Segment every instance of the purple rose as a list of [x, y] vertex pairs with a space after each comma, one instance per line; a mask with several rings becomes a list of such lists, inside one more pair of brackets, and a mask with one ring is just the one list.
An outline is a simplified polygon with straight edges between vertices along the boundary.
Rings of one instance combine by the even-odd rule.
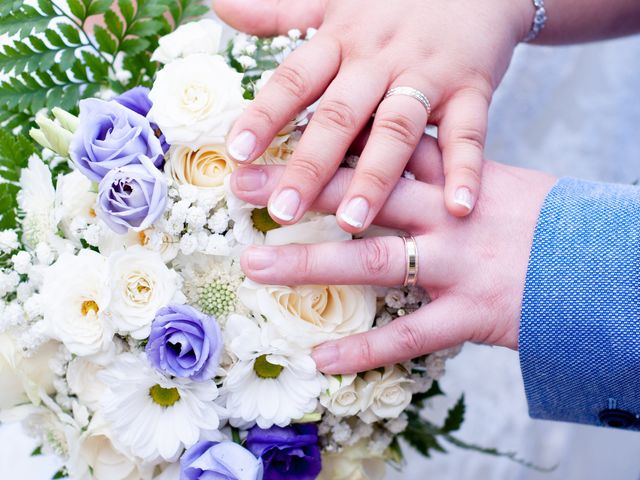
[[262, 480], [263, 468], [261, 461], [250, 452], [238, 444], [231, 442], [222, 442], [202, 441], [189, 448], [183, 455], [180, 462], [181, 468], [181, 480], [217, 479], [224, 480]]
[[136, 163], [113, 169], [107, 173], [100, 183], [97, 201], [98, 205], [97, 214], [115, 233], [124, 234], [130, 229], [141, 231], [148, 228], [163, 215], [167, 201], [168, 187], [166, 180], [149, 158], [143, 155], [139, 155]]
[[111, 170], [133, 164], [140, 163], [139, 158], [144, 155], [158, 168], [162, 166], [164, 158], [164, 153], [160, 142], [146, 118], [115, 101], [109, 102], [93, 98], [80, 101], [80, 124], [72, 139], [69, 152], [71, 158], [79, 170], [92, 181], [100, 182]]
[[149, 97], [150, 88], [140, 86], [130, 89], [114, 99], [114, 100], [120, 104], [144, 117], [145, 118], [153, 105]]
[[[150, 88], [140, 86], [132, 88], [114, 99], [117, 102], [127, 108], [145, 117], [146, 117], [152, 106], [153, 105], [149, 97]], [[164, 153], [168, 152], [169, 146], [164, 135], [156, 124], [150, 123], [151, 127], [159, 140]]]
[[215, 318], [208, 316], [189, 306], [183, 305], [175, 305], [161, 309], [152, 324], [151, 331], [146, 348], [146, 354], [152, 364], [158, 369], [169, 375], [199, 381], [211, 380], [215, 375], [218, 369], [224, 342], [220, 328]]
[[321, 470], [321, 455], [318, 443], [318, 430], [316, 424], [295, 424], [284, 428], [275, 426], [265, 430], [255, 427], [250, 430], [246, 442], [247, 448], [255, 455], [261, 458], [264, 465], [264, 480], [313, 480], [318, 476]]

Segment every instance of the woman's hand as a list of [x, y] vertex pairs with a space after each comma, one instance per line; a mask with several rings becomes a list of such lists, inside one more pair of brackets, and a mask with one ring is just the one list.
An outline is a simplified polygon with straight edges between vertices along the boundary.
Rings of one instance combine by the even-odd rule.
[[[418, 284], [427, 290], [433, 302], [414, 313], [400, 318], [386, 326], [369, 332], [322, 345], [315, 350], [314, 357], [319, 368], [326, 373], [351, 373], [401, 361], [469, 341], [517, 348], [520, 311], [529, 253], [540, 207], [556, 179], [546, 174], [485, 162], [484, 179], [477, 207], [471, 216], [463, 220], [448, 215], [442, 201], [442, 187], [421, 182], [441, 183], [442, 172], [416, 159], [414, 169], [421, 181], [401, 180], [375, 219], [376, 224], [405, 231], [416, 238], [419, 252]], [[369, 284], [393, 286], [403, 283], [406, 267], [403, 241], [397, 237], [381, 237], [330, 244], [251, 247], [242, 257], [243, 270], [254, 281], [271, 284]], [[285, 174], [282, 167], [252, 167], [235, 170], [231, 185], [238, 196], [254, 204], [264, 205]], [[315, 211], [335, 212], [355, 172], [343, 168], [329, 183], [312, 206]], [[424, 140], [417, 153], [438, 156], [434, 140]]]
[[386, 91], [392, 87], [407, 86], [424, 92], [433, 107], [430, 122], [438, 125], [446, 179], [444, 199], [448, 210], [456, 216], [466, 216], [473, 208], [479, 191], [488, 109], [491, 98], [507, 67], [514, 48], [530, 28], [534, 10], [532, 0], [428, 0], [216, 0], [214, 6], [223, 19], [238, 29], [260, 35], [283, 33], [292, 28], [320, 27], [312, 41], [295, 52], [283, 63], [231, 131], [228, 141], [228, 152], [240, 162], [252, 162], [262, 154], [275, 136], [300, 110], [323, 97], [286, 171], [273, 190], [268, 203], [271, 215], [281, 224], [290, 224], [299, 220], [334, 174], [351, 143], [376, 112], [371, 134], [355, 174], [336, 205], [340, 225], [349, 232], [360, 232], [370, 225], [394, 187], [423, 133], [427, 120], [427, 109], [413, 97], [398, 95], [381, 101]]

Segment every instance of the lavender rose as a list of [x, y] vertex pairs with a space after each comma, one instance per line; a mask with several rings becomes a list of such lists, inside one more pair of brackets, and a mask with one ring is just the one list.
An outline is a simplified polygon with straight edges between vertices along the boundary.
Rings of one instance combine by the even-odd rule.
[[250, 452], [238, 444], [231, 442], [222, 442], [202, 441], [189, 448], [183, 455], [181, 459], [181, 480], [217, 479], [226, 480], [261, 480], [263, 476], [263, 467], [261, 462]]
[[[114, 99], [118, 103], [144, 117], [146, 117], [153, 105], [149, 97], [150, 89], [146, 87], [138, 86], [127, 91]], [[151, 123], [151, 127], [159, 140], [164, 153], [168, 151], [170, 147], [166, 141], [165, 135], [160, 130], [156, 124]]]
[[295, 424], [284, 428], [275, 426], [265, 430], [255, 427], [250, 430], [246, 442], [247, 448], [255, 455], [261, 458], [264, 466], [264, 480], [315, 480], [321, 470], [321, 456], [318, 441], [318, 430], [315, 424]]
[[158, 168], [162, 166], [164, 153], [160, 142], [146, 118], [115, 101], [109, 102], [97, 99], [85, 99], [80, 102], [80, 124], [71, 141], [69, 153], [71, 158], [79, 170], [92, 181], [100, 182], [111, 170], [123, 167], [127, 165], [140, 163], [139, 158], [143, 155], [151, 159], [152, 163]]
[[151, 159], [143, 155], [139, 155], [135, 163], [110, 170], [100, 183], [97, 201], [98, 205], [97, 214], [115, 233], [124, 234], [130, 229], [141, 231], [147, 229], [163, 214], [167, 200], [168, 187], [167, 182], [160, 171], [154, 165]]
[[212, 379], [217, 372], [223, 347], [223, 339], [221, 331], [215, 318], [207, 316], [192, 307], [184, 305], [175, 305], [161, 309], [157, 314], [152, 324], [149, 338], [146, 348], [146, 353], [151, 363], [158, 369], [170, 375], [183, 378], [189, 378], [194, 381], [204, 381]]

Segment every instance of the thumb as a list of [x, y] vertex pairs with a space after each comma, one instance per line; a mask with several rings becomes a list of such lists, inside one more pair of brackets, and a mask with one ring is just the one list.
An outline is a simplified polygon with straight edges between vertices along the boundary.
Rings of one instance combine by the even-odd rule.
[[318, 28], [322, 22], [327, 0], [214, 0], [213, 5], [215, 11], [220, 18], [234, 28], [243, 32], [260, 36], [269, 36], [285, 34], [292, 29], [299, 29], [304, 32], [311, 27]]

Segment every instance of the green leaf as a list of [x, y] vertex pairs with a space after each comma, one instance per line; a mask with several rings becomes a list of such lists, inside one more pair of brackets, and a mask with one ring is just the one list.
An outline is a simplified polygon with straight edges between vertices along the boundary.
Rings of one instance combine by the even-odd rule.
[[42, 455], [42, 446], [39, 446], [33, 450], [30, 455], [31, 456], [37, 456]]
[[93, 0], [89, 5], [87, 11], [87, 16], [95, 15], [98, 14], [102, 14], [109, 10], [112, 4], [112, 0]]
[[42, 12], [31, 6], [23, 5], [22, 2], [14, 2], [17, 7], [1, 15], [0, 16], [0, 34], [17, 35], [25, 36], [34, 33], [38, 33], [44, 31], [48, 26], [50, 22], [57, 15]]
[[121, 39], [124, 35], [125, 31], [125, 28], [123, 23], [119, 16], [111, 10], [110, 10], [105, 13], [104, 17], [105, 23], [108, 29], [117, 39]]
[[67, 0], [67, 4], [72, 15], [82, 22], [86, 19], [87, 15], [85, 5], [79, 0]]
[[442, 428], [442, 431], [449, 433], [459, 430], [462, 425], [464, 421], [465, 410], [466, 408], [465, 406], [464, 395], [462, 395], [457, 402], [454, 407], [449, 410], [447, 417]]
[[141, 20], [134, 23], [132, 27], [129, 29], [129, 33], [137, 36], [142, 37], [150, 35], [155, 33], [160, 30], [163, 26], [162, 22], [153, 20]]
[[[6, 129], [0, 129], [0, 228], [1, 230], [18, 228], [17, 219], [17, 196], [19, 189], [17, 183], [20, 178], [21, 170], [27, 166], [28, 159], [35, 151], [35, 147], [29, 138], [23, 135], [15, 135], [10, 131]], [[35, 455], [37, 450], [33, 450]]]
[[129, 24], [134, 20], [135, 10], [131, 0], [119, 0], [118, 3], [119, 8], [122, 15], [127, 24]]
[[414, 448], [425, 457], [430, 457], [433, 450], [443, 453], [447, 452], [438, 441], [437, 438], [438, 431], [431, 425], [421, 419], [418, 413], [414, 411], [408, 411], [409, 423], [406, 430], [400, 435]]
[[100, 26], [96, 26], [94, 29], [95, 38], [101, 50], [106, 53], [113, 55], [117, 52], [117, 42], [108, 31], [104, 28]]
[[444, 393], [441, 389], [438, 382], [434, 381], [428, 391], [423, 393], [418, 393], [412, 396], [412, 404], [416, 405], [420, 410], [424, 405], [424, 401], [430, 398], [437, 396], [444, 395]]
[[81, 45], [82, 43], [79, 32], [75, 26], [68, 23], [58, 23], [57, 26], [58, 29], [62, 34], [65, 38], [68, 45]]
[[68, 474], [64, 468], [56, 472], [52, 478], [52, 480], [60, 480], [58, 479], [68, 478]]

